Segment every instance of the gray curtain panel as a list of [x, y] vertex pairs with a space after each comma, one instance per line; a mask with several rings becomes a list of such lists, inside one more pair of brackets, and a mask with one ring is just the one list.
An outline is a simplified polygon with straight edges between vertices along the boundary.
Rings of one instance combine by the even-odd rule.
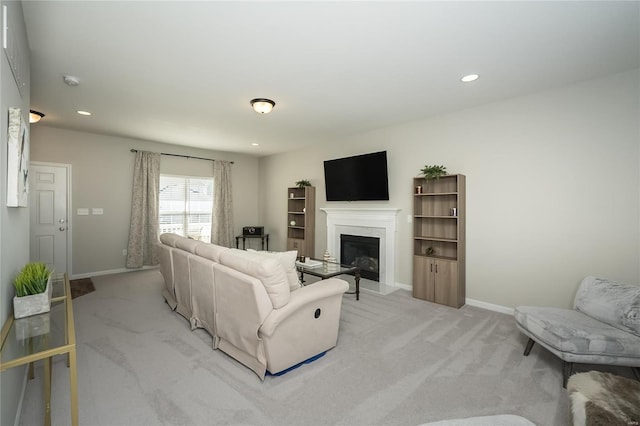
[[137, 151], [135, 159], [132, 198], [131, 220], [126, 262], [126, 268], [139, 268], [145, 265], [155, 265], [159, 263], [155, 245], [158, 241], [159, 225], [159, 188], [160, 166], [160, 154], [149, 152]]
[[226, 247], [233, 247], [234, 236], [233, 231], [232, 185], [231, 180], [231, 163], [226, 161], [213, 160], [214, 195], [212, 217], [211, 243]]

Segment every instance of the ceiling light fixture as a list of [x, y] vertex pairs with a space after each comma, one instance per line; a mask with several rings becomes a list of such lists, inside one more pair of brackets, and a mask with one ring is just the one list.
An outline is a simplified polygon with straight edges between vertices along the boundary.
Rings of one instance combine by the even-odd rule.
[[261, 114], [265, 114], [270, 113], [275, 105], [275, 102], [269, 99], [263, 98], [257, 98], [250, 101], [251, 106], [253, 107], [254, 111]]
[[91, 114], [90, 112], [82, 110], [78, 110], [77, 112], [79, 115], [90, 116]]
[[40, 120], [46, 115], [42, 113], [34, 110], [30, 110], [29, 122], [32, 123], [36, 123], [40, 121]]
[[479, 77], [479, 75], [475, 74], [469, 74], [471, 75], [467, 75], [461, 78], [461, 81], [465, 83], [471, 82], [477, 80]]

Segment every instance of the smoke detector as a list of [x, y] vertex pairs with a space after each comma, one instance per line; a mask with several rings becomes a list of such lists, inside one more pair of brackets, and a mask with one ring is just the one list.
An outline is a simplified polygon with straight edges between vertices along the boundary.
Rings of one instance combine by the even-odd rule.
[[78, 86], [80, 82], [78, 78], [73, 76], [72, 76], [67, 75], [63, 76], [63, 81], [69, 86]]

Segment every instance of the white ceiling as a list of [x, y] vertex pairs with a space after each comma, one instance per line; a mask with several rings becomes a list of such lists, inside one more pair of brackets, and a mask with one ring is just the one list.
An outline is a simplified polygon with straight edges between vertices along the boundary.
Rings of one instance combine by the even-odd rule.
[[[31, 52], [31, 108], [45, 113], [44, 125], [262, 156], [326, 142], [347, 135], [461, 109], [640, 67], [640, 1], [566, 2], [370, 2], [56, 1], [23, 1], [23, 6]], [[261, 116], [251, 110], [249, 100], [264, 96], [277, 102], [273, 113]], [[62, 75], [74, 75], [81, 81], [78, 87], [65, 86]], [[464, 84], [458, 80], [469, 72], [481, 75], [477, 82]], [[86, 118], [75, 113], [81, 108], [94, 114]]]

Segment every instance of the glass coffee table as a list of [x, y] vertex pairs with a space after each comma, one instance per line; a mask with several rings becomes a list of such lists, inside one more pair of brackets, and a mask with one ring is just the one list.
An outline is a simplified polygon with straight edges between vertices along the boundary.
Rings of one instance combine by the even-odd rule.
[[312, 258], [304, 262], [296, 261], [296, 267], [300, 275], [300, 281], [304, 284], [304, 274], [307, 274], [318, 277], [322, 280], [341, 275], [346, 274], [354, 276], [355, 286], [355, 292], [346, 292], [346, 294], [356, 294], [356, 300], [359, 300], [360, 286], [360, 268], [356, 266], [345, 265], [335, 262], [331, 262]]

